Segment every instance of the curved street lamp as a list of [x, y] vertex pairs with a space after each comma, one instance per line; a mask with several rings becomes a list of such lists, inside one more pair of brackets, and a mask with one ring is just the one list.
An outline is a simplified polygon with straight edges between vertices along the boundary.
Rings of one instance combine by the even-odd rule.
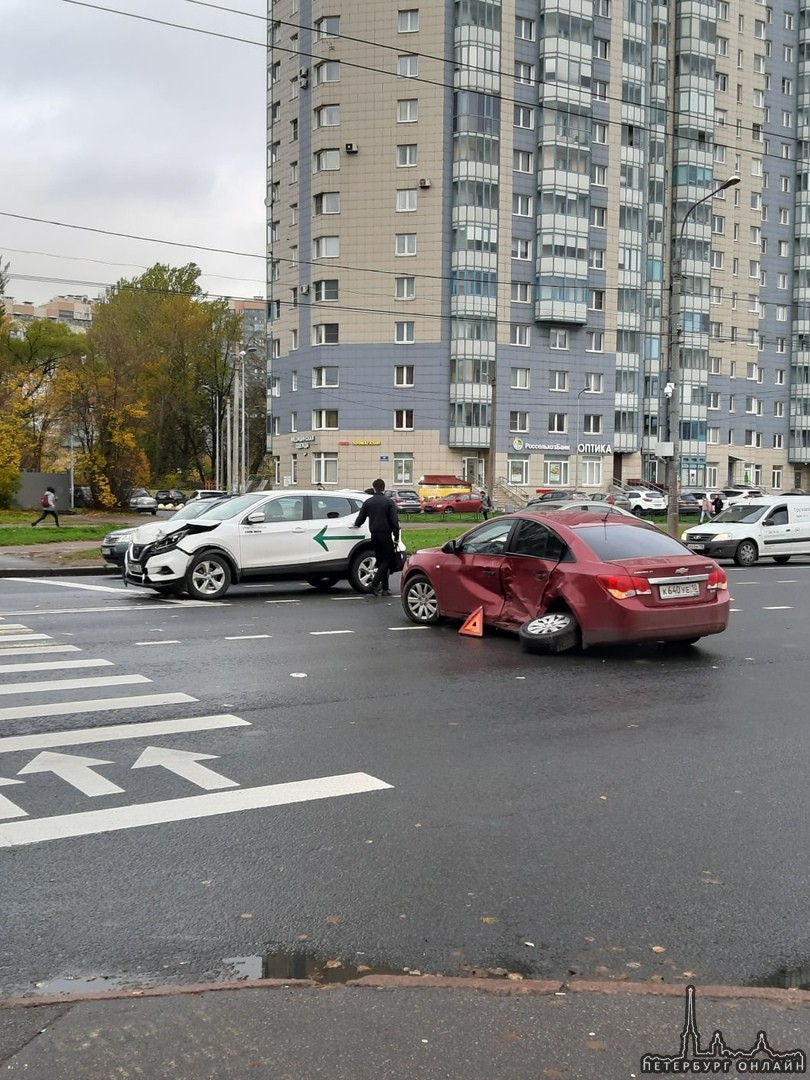
[[680, 431], [682, 407], [680, 353], [682, 333], [680, 308], [684, 234], [689, 218], [697, 208], [725, 190], [740, 184], [740, 175], [732, 175], [703, 197], [690, 205], [683, 216], [678, 235], [677, 261], [670, 275], [669, 292], [669, 363], [665, 397], [667, 408], [669, 438], [672, 444], [672, 451], [667, 472], [668, 503], [667, 510], [667, 531], [675, 538], [680, 537], [679, 526], [678, 504], [681, 488], [681, 436]]

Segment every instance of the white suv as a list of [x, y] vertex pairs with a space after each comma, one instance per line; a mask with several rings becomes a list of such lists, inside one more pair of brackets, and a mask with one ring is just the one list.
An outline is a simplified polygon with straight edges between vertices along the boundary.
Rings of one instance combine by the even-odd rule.
[[167, 522], [156, 537], [155, 527], [136, 531], [126, 552], [124, 577], [129, 584], [148, 588], [164, 595], [186, 592], [195, 599], [215, 600], [223, 596], [233, 581], [304, 580], [317, 589], [326, 590], [345, 578], [357, 592], [369, 592], [376, 565], [367, 524], [356, 529], [353, 522], [367, 495], [361, 492], [284, 489], [278, 491], [244, 494], [216, 504], [198, 518]]
[[657, 490], [640, 488], [640, 489], [625, 490], [624, 494], [629, 500], [631, 509], [633, 513], [640, 516], [667, 511], [667, 496]]

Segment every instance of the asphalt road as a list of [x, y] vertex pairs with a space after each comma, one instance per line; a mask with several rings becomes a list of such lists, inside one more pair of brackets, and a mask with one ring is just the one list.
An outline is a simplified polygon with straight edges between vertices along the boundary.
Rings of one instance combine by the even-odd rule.
[[456, 628], [418, 629], [407, 622], [397, 600], [369, 600], [341, 587], [326, 595], [287, 585], [234, 589], [222, 604], [160, 601], [107, 578], [4, 580], [0, 594], [0, 899], [4, 916], [0, 990], [4, 995], [284, 973], [291, 951], [299, 965], [329, 961], [446, 974], [492, 969], [538, 976], [714, 983], [810, 984], [807, 835], [810, 806], [807, 682], [810, 562], [729, 571], [734, 608], [730, 630], [682, 654], [652, 647], [598, 650], [547, 658], [527, 656], [509, 634], [461, 637]]

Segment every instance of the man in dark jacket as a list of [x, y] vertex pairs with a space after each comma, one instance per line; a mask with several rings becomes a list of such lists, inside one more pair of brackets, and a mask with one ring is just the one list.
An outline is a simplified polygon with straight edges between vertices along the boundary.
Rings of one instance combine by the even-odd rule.
[[371, 586], [371, 592], [376, 596], [390, 596], [389, 576], [395, 561], [395, 547], [399, 540], [400, 528], [397, 509], [392, 500], [384, 494], [385, 482], [381, 479], [376, 479], [372, 485], [374, 494], [365, 501], [354, 523], [355, 527], [360, 527], [368, 520], [377, 567]]

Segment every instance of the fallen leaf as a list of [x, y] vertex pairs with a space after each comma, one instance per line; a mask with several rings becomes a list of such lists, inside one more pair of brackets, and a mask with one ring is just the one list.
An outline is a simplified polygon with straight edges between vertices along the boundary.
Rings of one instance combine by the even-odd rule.
[[707, 877], [702, 878], [702, 883], [706, 885], [724, 885], [723, 881], [715, 878]]
[[600, 795], [599, 797], [600, 801], [607, 801], [607, 799], [608, 797], [604, 795]]
[[482, 918], [482, 922], [487, 925], [497, 923], [498, 919], [496, 917], [486, 916]]
[[253, 914], [251, 913], [242, 913], [239, 918], [246, 919], [251, 919], [253, 918]]
[[509, 972], [506, 977], [508, 980], [517, 981], [523, 980], [524, 976], [522, 974], [514, 972]]
[[642, 967], [641, 963], [632, 961], [626, 964], [626, 967], [633, 969], [638, 969]]
[[523, 942], [523, 945], [529, 947], [535, 947], [535, 943], [527, 940]]
[[325, 922], [330, 925], [338, 925], [343, 924], [345, 920], [343, 916], [337, 915], [330, 915], [325, 918]]
[[662, 953], [666, 951], [665, 947], [657, 945], [651, 948], [651, 952], [652, 951], [656, 953]]
[[685, 971], [681, 973], [681, 977], [688, 978], [693, 978], [697, 977], [696, 973], [689, 971]]
[[335, 959], [331, 959], [326, 962], [325, 967], [328, 969], [337, 969], [342, 967], [341, 961]]
[[370, 966], [363, 964], [359, 964], [356, 968], [357, 973], [363, 973], [372, 970]]

